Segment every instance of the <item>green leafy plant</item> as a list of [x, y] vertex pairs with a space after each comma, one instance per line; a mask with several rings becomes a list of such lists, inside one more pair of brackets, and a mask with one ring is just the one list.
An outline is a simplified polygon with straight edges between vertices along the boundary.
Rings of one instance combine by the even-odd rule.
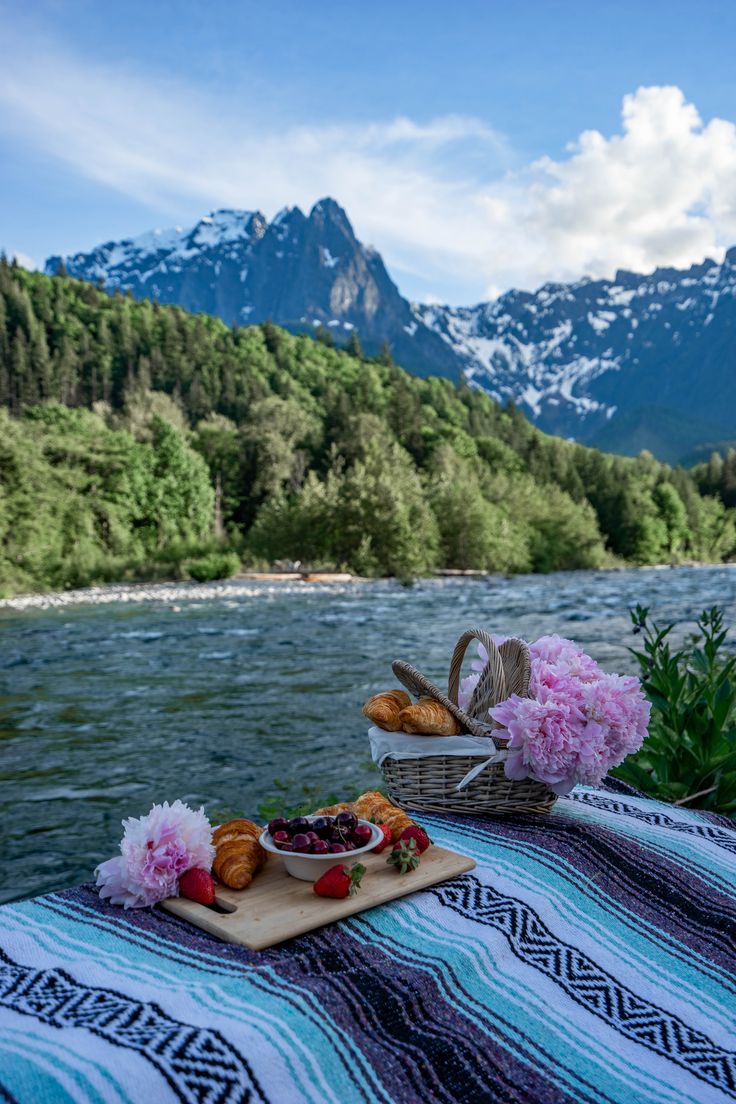
[[230, 578], [240, 570], [241, 564], [240, 558], [236, 553], [228, 551], [214, 552], [201, 557], [185, 561], [184, 568], [187, 574], [194, 580], [200, 582]]
[[673, 624], [661, 628], [649, 618], [649, 609], [638, 605], [631, 613], [634, 634], [642, 634], [642, 647], [629, 649], [640, 664], [643, 688], [652, 704], [649, 734], [641, 750], [613, 771], [615, 775], [646, 793], [669, 802], [712, 810], [732, 816], [736, 814], [736, 656], [729, 652], [722, 611], [717, 606], [704, 611], [697, 622], [697, 632], [678, 650], [673, 650], [670, 640]]
[[277, 816], [295, 817], [307, 815], [317, 808], [335, 804], [344, 799], [337, 796], [333, 793], [326, 793], [318, 785], [305, 783], [301, 786], [299, 796], [295, 796], [296, 787], [294, 782], [275, 779], [272, 786], [276, 792], [261, 800], [257, 808], [257, 816], [265, 822]]

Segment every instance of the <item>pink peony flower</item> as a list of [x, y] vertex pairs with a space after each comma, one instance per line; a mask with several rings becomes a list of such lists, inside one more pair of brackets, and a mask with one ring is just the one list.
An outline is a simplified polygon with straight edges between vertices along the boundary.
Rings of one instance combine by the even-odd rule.
[[509, 753], [505, 763], [505, 772], [508, 778], [520, 780], [530, 777], [546, 783], [556, 792], [561, 794], [569, 792], [574, 787], [576, 771], [581, 761], [597, 761], [600, 752], [596, 745], [596, 732], [588, 732], [579, 694], [573, 686], [566, 692], [558, 692], [541, 685], [538, 698], [524, 698], [513, 695], [489, 711], [494, 720], [507, 729], [509, 734]]
[[572, 656], [577, 655], [580, 651], [579, 647], [570, 639], [561, 637], [557, 634], [551, 634], [539, 638], [529, 646], [530, 653], [533, 659], [540, 659], [553, 664]]
[[637, 678], [607, 674], [574, 642], [554, 634], [540, 638], [530, 646], [531, 662], [530, 698], [526, 699], [514, 695], [489, 711], [494, 720], [508, 730], [509, 738], [505, 772], [509, 778], [519, 780], [529, 777], [547, 783], [558, 794], [568, 793], [577, 782], [598, 786], [608, 770], [640, 747], [647, 733], [650, 708]]
[[480, 680], [480, 674], [474, 673], [464, 678], [460, 681], [458, 693], [458, 704], [461, 710], [467, 711], [473, 694], [477, 685]]
[[185, 871], [194, 867], [210, 870], [216, 851], [211, 841], [212, 830], [202, 808], [196, 811], [177, 799], [173, 804], [154, 805], [147, 816], [123, 821], [124, 833], [120, 847], [121, 855], [100, 864], [95, 871], [101, 897], [126, 908], [146, 907], [171, 896], [178, 896], [178, 880]]
[[550, 684], [548, 680], [561, 673], [565, 673], [582, 682], [591, 682], [600, 678], [605, 674], [597, 663], [572, 641], [554, 634], [540, 638], [530, 646], [532, 673], [532, 682], [530, 688], [534, 693], [535, 686], [541, 683]]
[[646, 737], [651, 705], [643, 693], [639, 680], [634, 677], [604, 674], [599, 681], [584, 686], [585, 711], [591, 722], [599, 724], [604, 731], [607, 754], [606, 770], [618, 764], [628, 755], [638, 750]]

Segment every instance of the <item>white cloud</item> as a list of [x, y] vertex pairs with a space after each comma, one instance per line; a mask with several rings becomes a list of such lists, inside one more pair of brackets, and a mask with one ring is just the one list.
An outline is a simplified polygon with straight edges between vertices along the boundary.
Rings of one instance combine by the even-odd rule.
[[508, 142], [480, 119], [449, 115], [422, 123], [406, 118], [370, 123], [281, 127], [269, 119], [264, 104], [214, 104], [175, 82], [81, 62], [47, 49], [33, 58], [8, 50], [0, 75], [3, 125], [23, 140], [68, 163], [81, 174], [150, 205], [153, 220], [178, 222], [216, 206], [260, 207], [269, 216], [285, 205], [309, 206], [322, 195], [333, 195], [346, 209], [360, 237], [380, 250], [401, 285], [422, 281], [453, 301], [475, 287], [477, 299], [510, 286], [533, 287], [545, 281], [612, 275], [617, 266], [647, 271], [659, 264], [684, 265], [723, 253], [723, 246], [736, 240], [736, 127], [718, 118], [703, 124], [694, 106], [674, 87], [643, 88], [624, 98], [621, 132], [608, 138], [594, 130], [583, 132], [559, 161], [546, 158], [519, 168]]
[[618, 266], [646, 272], [658, 265], [683, 266], [710, 256], [722, 256], [724, 245], [736, 242], [736, 126], [716, 118], [704, 126], [694, 106], [674, 87], [648, 87], [623, 98], [622, 133], [607, 139], [596, 131], [585, 131], [560, 162], [546, 157], [506, 184], [518, 231], [514, 234], [508, 218], [497, 219], [501, 248], [495, 258], [509, 279], [527, 284], [535, 280], [570, 278], [583, 274], [609, 277]]
[[12, 251], [11, 255], [17, 262], [22, 267], [29, 270], [35, 270], [40, 267], [35, 260], [26, 254], [20, 251]]

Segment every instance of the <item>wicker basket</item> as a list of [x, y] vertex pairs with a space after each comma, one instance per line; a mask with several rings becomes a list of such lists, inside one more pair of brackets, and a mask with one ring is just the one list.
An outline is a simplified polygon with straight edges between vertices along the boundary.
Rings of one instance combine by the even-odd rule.
[[[499, 761], [490, 762], [488, 753], [463, 755], [429, 754], [421, 758], [399, 759], [389, 756], [380, 764], [391, 798], [398, 805], [415, 809], [479, 814], [544, 813], [550, 810], [557, 796], [546, 784], [533, 780], [513, 781], [504, 775], [503, 754]], [[503, 752], [507, 742], [500, 727], [488, 716], [488, 710], [514, 693], [529, 697], [530, 659], [528, 645], [520, 639], [508, 639], [498, 648], [486, 631], [475, 628], [463, 633], [454, 649], [446, 695], [413, 666], [403, 661], [395, 661], [392, 666], [397, 677], [414, 696], [431, 696], [445, 705], [460, 723], [462, 730], [476, 736], [490, 737], [498, 751]], [[488, 660], [466, 711], [459, 708], [458, 699], [461, 666], [468, 646], [473, 639], [482, 643], [488, 653]], [[457, 788], [468, 776], [472, 775], [461, 790]]]

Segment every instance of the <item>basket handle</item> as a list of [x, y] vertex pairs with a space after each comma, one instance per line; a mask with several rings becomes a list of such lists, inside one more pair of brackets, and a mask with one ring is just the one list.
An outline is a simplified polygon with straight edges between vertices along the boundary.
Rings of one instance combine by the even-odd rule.
[[470, 716], [479, 716], [486, 713], [488, 709], [505, 700], [508, 695], [505, 671], [501, 655], [498, 648], [488, 633], [481, 628], [472, 628], [463, 633], [456, 644], [451, 661], [448, 684], [448, 697], [457, 707], [461, 667], [468, 646], [473, 639], [477, 640], [486, 648], [488, 660], [467, 710]]

